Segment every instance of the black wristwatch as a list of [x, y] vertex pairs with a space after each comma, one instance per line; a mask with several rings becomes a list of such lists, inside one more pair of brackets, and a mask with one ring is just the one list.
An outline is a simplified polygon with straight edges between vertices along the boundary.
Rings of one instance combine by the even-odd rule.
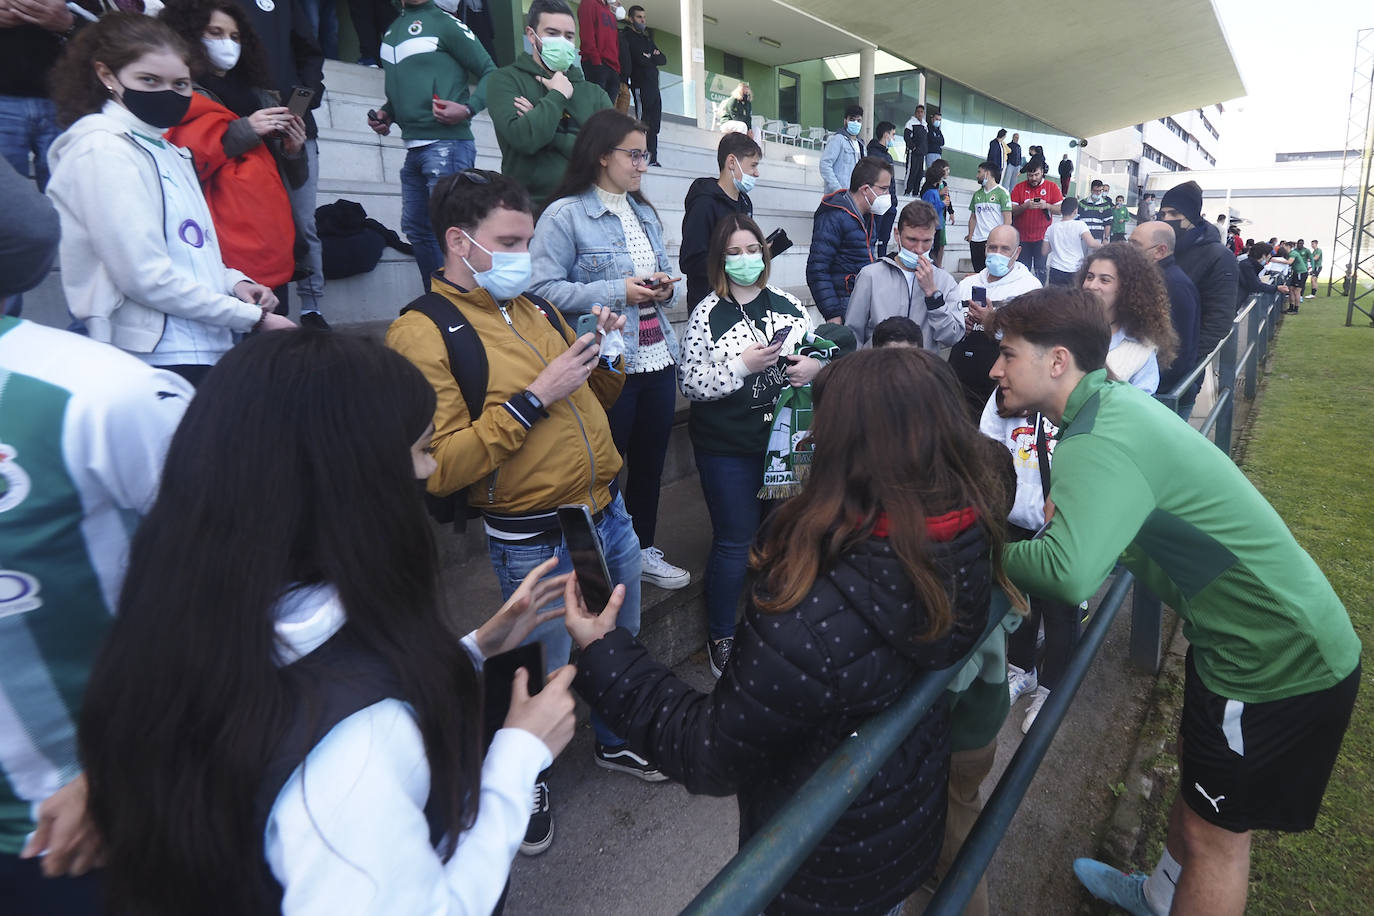
[[935, 293], [924, 297], [925, 304], [930, 308], [943, 307], [945, 303], [943, 293], [937, 290]]
[[527, 389], [522, 392], [522, 394], [529, 402], [533, 408], [541, 412], [546, 412], [542, 401]]

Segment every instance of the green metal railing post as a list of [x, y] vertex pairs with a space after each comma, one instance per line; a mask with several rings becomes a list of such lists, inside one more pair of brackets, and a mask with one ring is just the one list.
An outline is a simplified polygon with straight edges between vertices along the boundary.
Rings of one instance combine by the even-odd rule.
[[1249, 311], [1247, 329], [1247, 357], [1245, 361], [1245, 397], [1252, 401], [1256, 395], [1257, 381], [1263, 335], [1263, 320], [1267, 313], [1253, 296], [1248, 305]]
[[1159, 672], [1162, 656], [1163, 603], [1161, 599], [1141, 583], [1137, 583], [1133, 593], [1129, 656], [1132, 663], [1141, 669], [1153, 673]]
[[[1219, 383], [1215, 443], [1228, 457], [1231, 453], [1236, 384], [1237, 380], [1238, 324], [1234, 324], [1232, 331], [1223, 342], [1220, 350], [1219, 373]], [[1226, 402], [1222, 403], [1224, 393]]]
[[1028, 789], [1072, 701], [1095, 657], [1134, 578], [1129, 572], [1121, 569], [1096, 611], [1056, 687], [1049, 696], [1035, 722], [1021, 743], [925, 912], [926, 916], [956, 916], [962, 912], [988, 865]]

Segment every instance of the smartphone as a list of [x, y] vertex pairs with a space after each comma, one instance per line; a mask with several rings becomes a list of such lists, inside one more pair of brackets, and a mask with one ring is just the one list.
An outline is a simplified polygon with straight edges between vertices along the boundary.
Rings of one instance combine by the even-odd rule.
[[483, 664], [484, 702], [483, 707], [485, 746], [490, 744], [496, 732], [501, 728], [508, 713], [512, 697], [512, 681], [516, 671], [523, 666], [528, 672], [528, 691], [531, 696], [539, 693], [544, 684], [545, 670], [544, 648], [542, 643], [533, 642], [486, 659]]
[[599, 614], [610, 600], [613, 585], [608, 571], [599, 537], [595, 529], [591, 513], [586, 506], [579, 504], [559, 506], [557, 512], [567, 550], [585, 603], [591, 613]]
[[292, 88], [287, 105], [289, 112], [298, 117], [304, 117], [315, 94], [315, 90], [305, 87], [296, 86]]
[[785, 327], [777, 330], [774, 334], [772, 338], [766, 346], [766, 348], [771, 348], [779, 346], [786, 340], [790, 333], [792, 327]]
[[768, 247], [769, 254], [770, 258], [776, 258], [794, 245], [783, 229], [777, 228], [767, 236], [765, 241]]
[[985, 287], [974, 286], [971, 291], [972, 300], [979, 303], [986, 308], [987, 302], [987, 292]]
[[584, 334], [596, 334], [598, 329], [598, 316], [594, 315], [589, 312], [579, 316], [575, 326], [575, 333], [577, 338], [581, 338]]

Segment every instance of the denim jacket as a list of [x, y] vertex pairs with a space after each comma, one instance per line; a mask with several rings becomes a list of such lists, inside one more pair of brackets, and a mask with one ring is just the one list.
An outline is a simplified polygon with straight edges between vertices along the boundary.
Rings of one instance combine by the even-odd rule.
[[[636, 275], [619, 217], [605, 206], [592, 187], [578, 196], [561, 198], [551, 203], [540, 217], [530, 246], [533, 273], [531, 290], [552, 302], [565, 316], [589, 313], [594, 303], [612, 307], [626, 315], [624, 334], [628, 359], [633, 359], [639, 340], [639, 307], [627, 308], [624, 279]], [[653, 210], [630, 197], [629, 204], [638, 217], [654, 249], [658, 271], [671, 274], [670, 263], [665, 250], [661, 225]], [[678, 284], [674, 285], [672, 299], [656, 304], [662, 333], [675, 363], [681, 358], [678, 341], [665, 311], [679, 298]]]

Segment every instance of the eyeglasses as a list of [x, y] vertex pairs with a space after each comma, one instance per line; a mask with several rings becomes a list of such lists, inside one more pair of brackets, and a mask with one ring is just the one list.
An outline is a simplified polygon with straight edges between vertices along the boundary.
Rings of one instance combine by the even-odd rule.
[[613, 150], [625, 152], [630, 156], [631, 162], [636, 167], [649, 160], [649, 154], [647, 150], [643, 149], [634, 149], [614, 147]]
[[469, 184], [483, 186], [492, 183], [489, 175], [481, 170], [469, 168], [445, 177], [435, 187], [434, 191], [442, 197], [441, 212], [446, 210], [451, 198], [461, 184]]

